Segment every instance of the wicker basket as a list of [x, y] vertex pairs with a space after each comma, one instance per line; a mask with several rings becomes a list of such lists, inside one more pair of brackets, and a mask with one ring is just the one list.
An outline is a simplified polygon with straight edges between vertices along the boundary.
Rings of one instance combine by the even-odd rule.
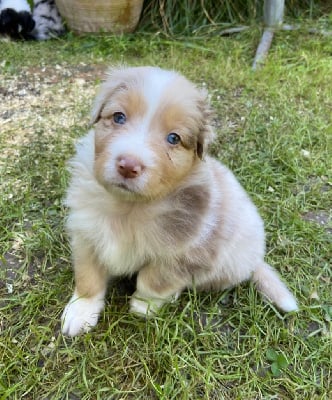
[[100, 32], [123, 33], [133, 32], [138, 24], [144, 0], [60, 0], [56, 0], [56, 4], [61, 15], [66, 21], [69, 28], [76, 33]]

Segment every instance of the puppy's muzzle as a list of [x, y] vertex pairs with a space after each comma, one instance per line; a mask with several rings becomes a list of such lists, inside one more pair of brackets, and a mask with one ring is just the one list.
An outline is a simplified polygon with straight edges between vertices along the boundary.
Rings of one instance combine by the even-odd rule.
[[142, 162], [135, 157], [133, 156], [128, 155], [118, 156], [116, 163], [117, 172], [123, 177], [127, 179], [131, 179], [139, 177], [142, 173], [145, 167]]

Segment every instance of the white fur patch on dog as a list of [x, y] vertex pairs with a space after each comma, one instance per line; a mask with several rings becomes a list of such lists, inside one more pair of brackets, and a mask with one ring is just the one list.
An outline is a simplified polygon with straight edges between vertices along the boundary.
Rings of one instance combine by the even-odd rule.
[[145, 317], [154, 315], [158, 310], [158, 309], [166, 302], [159, 299], [144, 299], [140, 297], [136, 297], [139, 295], [135, 294], [134, 294], [130, 302], [130, 312], [140, 315]]
[[164, 299], [158, 298], [145, 297], [137, 290], [133, 295], [130, 301], [130, 312], [143, 316], [147, 317], [155, 315], [158, 311], [165, 303], [169, 302], [173, 302], [177, 300], [182, 292], [178, 292], [169, 298]]
[[0, 1], [0, 11], [8, 8], [12, 9], [18, 12], [24, 11], [29, 12], [31, 12], [31, 8], [29, 4], [26, 0], [4, 0]]
[[104, 307], [104, 293], [95, 296], [91, 298], [84, 298], [78, 297], [76, 293], [74, 293], [70, 301], [66, 306], [62, 315], [62, 333], [69, 336], [75, 336], [79, 334], [87, 332], [93, 327], [97, 324], [99, 315]]

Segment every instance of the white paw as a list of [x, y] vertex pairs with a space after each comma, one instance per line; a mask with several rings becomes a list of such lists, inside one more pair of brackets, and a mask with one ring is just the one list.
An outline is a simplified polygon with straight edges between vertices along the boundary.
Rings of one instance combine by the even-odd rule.
[[89, 331], [93, 327], [97, 324], [98, 318], [100, 313], [104, 307], [104, 295], [100, 294], [91, 298], [78, 297], [76, 293], [74, 294], [69, 302], [66, 306], [62, 315], [62, 333], [69, 336], [75, 336]]
[[147, 298], [142, 295], [137, 291], [133, 295], [130, 301], [130, 312], [146, 317], [155, 315], [160, 308], [161, 308], [164, 303], [176, 301], [181, 292], [176, 293], [171, 297], [163, 299], [159, 298]]
[[158, 299], [151, 299], [145, 298], [140, 295], [139, 295], [136, 291], [130, 301], [130, 312], [146, 317], [149, 316], [153, 316], [164, 303], [164, 300]]

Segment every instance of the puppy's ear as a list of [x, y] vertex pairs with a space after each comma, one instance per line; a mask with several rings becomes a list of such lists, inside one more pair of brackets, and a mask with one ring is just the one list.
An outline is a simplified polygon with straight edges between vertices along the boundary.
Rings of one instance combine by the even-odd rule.
[[126, 88], [126, 86], [122, 72], [125, 68], [110, 68], [107, 72], [104, 80], [94, 101], [91, 114], [90, 125], [92, 125], [98, 122], [100, 118], [101, 113], [107, 102], [115, 91]]
[[204, 90], [200, 90], [200, 96], [198, 100], [198, 108], [200, 112], [200, 130], [197, 139], [197, 154], [200, 159], [203, 159], [204, 155], [205, 155], [208, 148], [209, 144], [213, 142], [215, 135], [212, 125], [212, 120], [213, 112], [210, 106], [208, 99], [208, 93]]
[[107, 97], [107, 94], [103, 87], [105, 84], [105, 82], [99, 90], [99, 92], [96, 97], [93, 104], [92, 109], [90, 121], [91, 126], [98, 122], [100, 118], [100, 115], [105, 105]]

